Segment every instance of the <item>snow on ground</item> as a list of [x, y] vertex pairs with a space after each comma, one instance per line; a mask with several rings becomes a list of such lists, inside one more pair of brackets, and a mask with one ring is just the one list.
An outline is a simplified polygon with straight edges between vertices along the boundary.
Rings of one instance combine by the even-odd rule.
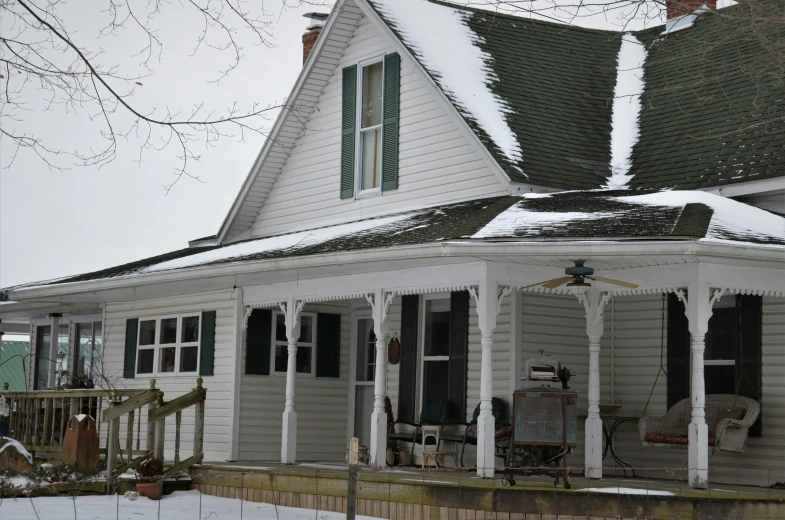
[[578, 491], [601, 493], [621, 494], [628, 495], [637, 495], [660, 496], [673, 496], [674, 493], [668, 491], [658, 490], [650, 490], [634, 488], [618, 487], [605, 487], [601, 488], [588, 488], [577, 490]]
[[617, 200], [634, 203], [650, 204], [664, 206], [683, 206], [689, 203], [701, 203], [713, 208], [714, 212], [706, 237], [702, 241], [722, 241], [727, 239], [727, 233], [764, 239], [771, 238], [785, 239], [785, 219], [769, 212], [722, 196], [700, 191], [664, 191], [644, 195], [617, 197]]
[[374, 0], [374, 4], [387, 19], [393, 23], [408, 45], [414, 49], [424, 67], [432, 73], [442, 88], [465, 113], [477, 122], [509, 160], [515, 163], [521, 160], [521, 148], [517, 137], [508, 124], [504, 114], [511, 112], [509, 104], [491, 90], [490, 85], [497, 79], [489, 64], [492, 60], [491, 56], [480, 48], [483, 41], [467, 24], [469, 12], [421, 0]]
[[606, 187], [612, 189], [627, 188], [628, 183], [632, 176], [628, 175], [630, 168], [630, 161], [633, 148], [637, 142], [640, 134], [639, 123], [639, 116], [642, 107], [640, 97], [644, 89], [643, 67], [647, 56], [646, 47], [632, 34], [623, 34], [618, 56], [617, 75], [612, 112], [611, 153], [611, 176], [607, 182]]
[[160, 271], [187, 267], [267, 252], [312, 246], [345, 236], [352, 235], [375, 228], [397, 223], [415, 216], [415, 212], [406, 214], [370, 219], [322, 228], [276, 236], [243, 242], [152, 265], [139, 271], [141, 273]]
[[[129, 500], [120, 495], [80, 496], [74, 499], [70, 497], [46, 497], [7, 499], [0, 500], [0, 519], [29, 520], [58, 520], [74, 518], [88, 520], [126, 520], [149, 519], [182, 520], [205, 520], [209, 519], [236, 520], [345, 520], [346, 514], [320, 511], [305, 509], [286, 507], [276, 507], [271, 504], [243, 501], [206, 495], [202, 495], [197, 491], [177, 491], [159, 501], [153, 501], [140, 496], [135, 500]], [[357, 515], [357, 519], [372, 520], [373, 517]]]

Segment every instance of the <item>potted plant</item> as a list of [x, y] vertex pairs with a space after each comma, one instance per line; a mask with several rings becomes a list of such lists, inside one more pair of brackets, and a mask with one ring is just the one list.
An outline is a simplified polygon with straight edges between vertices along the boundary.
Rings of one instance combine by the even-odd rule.
[[153, 456], [149, 456], [138, 463], [136, 470], [137, 478], [137, 490], [139, 494], [153, 500], [159, 500], [162, 494], [162, 490], [163, 464], [161, 460]]

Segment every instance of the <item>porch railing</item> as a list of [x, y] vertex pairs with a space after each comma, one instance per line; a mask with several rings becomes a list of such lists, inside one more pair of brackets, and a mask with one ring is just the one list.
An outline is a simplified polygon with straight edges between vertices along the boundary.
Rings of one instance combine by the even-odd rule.
[[[102, 389], [88, 389], [53, 391], [7, 392], [8, 383], [4, 383], [3, 394], [9, 407], [8, 435], [21, 443], [31, 452], [59, 452], [61, 448], [68, 419], [74, 415], [85, 414], [90, 415], [95, 419], [100, 439], [100, 426], [104, 405], [113, 391]], [[138, 388], [130, 390], [114, 390], [120, 397], [131, 397], [141, 392]]]
[[[171, 415], [175, 416], [174, 464], [167, 470], [166, 474], [178, 473], [203, 460], [204, 407], [206, 398], [206, 390], [202, 385], [203, 379], [198, 377], [196, 389], [169, 402], [163, 401], [164, 393], [154, 388], [154, 379], [151, 388], [124, 401], [118, 396], [114, 396], [103, 416], [102, 420], [108, 424], [107, 443], [107, 474], [116, 475], [124, 472], [145, 457], [152, 454], [163, 460], [165, 444], [165, 419]], [[181, 439], [182, 411], [194, 406], [194, 431], [192, 456], [182, 462], [180, 457]], [[141, 425], [142, 409], [147, 405], [147, 420], [144, 450], [140, 450], [141, 440]], [[126, 416], [125, 446], [121, 449], [121, 419]], [[134, 424], [136, 424], [136, 435], [134, 438]], [[118, 466], [118, 456], [121, 464]]]
[[[155, 379], [151, 379], [149, 389], [98, 389], [20, 392], [9, 392], [5, 383], [3, 394], [9, 407], [9, 436], [19, 441], [35, 456], [39, 453], [61, 452], [69, 417], [80, 414], [90, 415], [95, 419], [97, 432], [102, 446], [101, 453], [105, 455], [107, 475], [114, 476], [124, 472], [151, 453], [163, 460], [165, 451], [165, 422], [168, 417], [175, 415], [174, 460], [167, 474], [178, 473], [203, 460], [204, 409], [206, 394], [202, 379], [197, 378], [197, 387], [190, 392], [168, 402], [164, 400], [164, 393], [155, 387]], [[194, 425], [193, 448], [191, 457], [181, 461], [181, 430], [183, 411], [194, 407]], [[142, 421], [146, 418], [145, 432], [142, 432]]]

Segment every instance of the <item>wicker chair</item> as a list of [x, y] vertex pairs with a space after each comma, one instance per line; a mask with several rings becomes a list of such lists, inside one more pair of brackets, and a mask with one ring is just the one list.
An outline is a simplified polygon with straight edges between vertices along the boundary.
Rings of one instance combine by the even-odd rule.
[[[746, 397], [722, 394], [706, 395], [705, 415], [709, 433], [709, 445], [720, 451], [743, 452], [749, 429], [757, 418], [760, 412], [759, 402]], [[643, 416], [638, 422], [641, 444], [648, 447], [687, 448], [688, 438], [686, 432], [691, 420], [691, 406], [689, 397], [680, 401], [668, 410], [664, 416], [660, 417]], [[719, 421], [716, 420], [717, 412], [731, 409], [736, 402], [734, 410], [740, 409], [744, 412], [740, 419], [723, 418]], [[685, 432], [673, 432], [680, 429]]]

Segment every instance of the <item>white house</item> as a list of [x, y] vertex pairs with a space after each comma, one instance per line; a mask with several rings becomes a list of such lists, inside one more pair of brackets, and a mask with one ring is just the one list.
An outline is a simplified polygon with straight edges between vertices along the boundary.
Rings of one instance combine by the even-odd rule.
[[[27, 320], [33, 325], [28, 385], [32, 391], [67, 383], [61, 371], [130, 388], [147, 386], [151, 376], [168, 395], [188, 391], [198, 373], [207, 389], [205, 448], [209, 461], [342, 461], [351, 436], [370, 447], [371, 465], [385, 465], [388, 431], [383, 398], [390, 397], [395, 418], [414, 421], [426, 403], [448, 401], [455, 419], [470, 420], [479, 403], [478, 449], [466, 457], [482, 477], [495, 473], [493, 396], [510, 405], [512, 392], [521, 386], [525, 360], [543, 350], [574, 372], [571, 386], [579, 392], [579, 443], [570, 465], [585, 467], [587, 477], [603, 477], [603, 427], [599, 404], [622, 403], [622, 416], [661, 415], [683, 398], [691, 398], [687, 450], [643, 447], [634, 420], [615, 431], [615, 454], [632, 466], [658, 468], [649, 474], [667, 475], [666, 468], [687, 468], [691, 486], [739, 478], [737, 468], [759, 468], [760, 474], [742, 473], [743, 482], [757, 484], [785, 464], [785, 128], [767, 116], [783, 109], [785, 83], [765, 81], [758, 40], [748, 32], [721, 39], [745, 14], [735, 8], [678, 18], [679, 31], [660, 27], [623, 35], [515, 17], [423, 0], [339, 0], [328, 19], [309, 28], [308, 41], [320, 32], [283, 110], [218, 232], [172, 253], [88, 274], [4, 289], [0, 313], [2, 321]], [[706, 394], [745, 395], [760, 403], [761, 411], [741, 454], [711, 448], [718, 418], [705, 412]], [[554, 283], [577, 258], [611, 282], [566, 278]], [[388, 342], [400, 339], [400, 362], [388, 363]]]

